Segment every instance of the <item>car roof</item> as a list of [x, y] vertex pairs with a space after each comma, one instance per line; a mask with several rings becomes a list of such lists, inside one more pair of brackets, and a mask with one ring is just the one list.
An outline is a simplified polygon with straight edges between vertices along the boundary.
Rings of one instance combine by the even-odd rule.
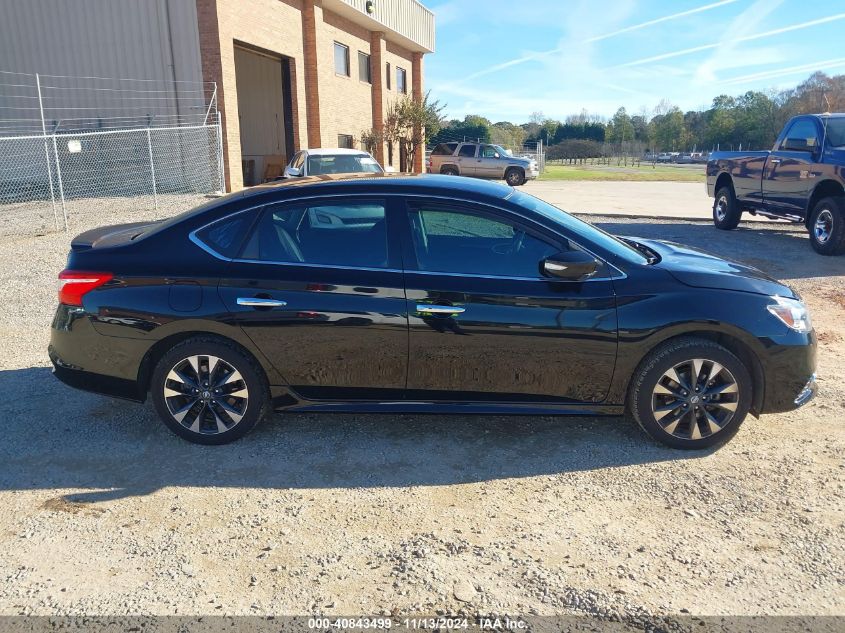
[[369, 155], [366, 151], [346, 148], [317, 148], [301, 150], [309, 155], [319, 156], [330, 155]]
[[355, 192], [359, 191], [377, 193], [400, 192], [427, 193], [466, 194], [503, 199], [509, 197], [515, 191], [512, 187], [491, 181], [433, 174], [354, 173], [308, 176], [303, 178], [283, 180], [256, 186], [242, 191], [245, 198], [275, 192], [295, 191], [298, 195], [304, 190], [315, 194], [332, 192], [333, 190]]

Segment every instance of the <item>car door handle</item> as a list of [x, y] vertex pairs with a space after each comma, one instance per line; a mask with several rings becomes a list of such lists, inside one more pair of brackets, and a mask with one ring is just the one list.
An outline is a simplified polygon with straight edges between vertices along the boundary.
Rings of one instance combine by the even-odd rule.
[[452, 314], [460, 314], [465, 312], [465, 308], [460, 307], [440, 305], [424, 304], [417, 304], [416, 307], [417, 312], [429, 314], [449, 315]]
[[261, 308], [266, 308], [283, 307], [287, 305], [287, 302], [270, 298], [252, 297], [238, 297], [236, 301], [237, 305], [241, 306]]
[[781, 159], [773, 159], [769, 162], [772, 164], [779, 164], [781, 163]]

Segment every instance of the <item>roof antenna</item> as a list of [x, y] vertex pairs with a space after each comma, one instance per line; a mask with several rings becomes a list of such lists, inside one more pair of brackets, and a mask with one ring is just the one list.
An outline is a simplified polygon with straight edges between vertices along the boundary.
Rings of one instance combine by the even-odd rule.
[[829, 115], [831, 111], [831, 106], [830, 101], [827, 94], [823, 92], [823, 96], [827, 108], [824, 114]]

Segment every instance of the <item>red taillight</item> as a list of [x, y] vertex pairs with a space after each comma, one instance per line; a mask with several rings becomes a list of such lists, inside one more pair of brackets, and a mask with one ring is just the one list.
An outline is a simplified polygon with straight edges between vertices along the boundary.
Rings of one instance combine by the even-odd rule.
[[59, 290], [58, 294], [59, 302], [67, 305], [82, 306], [82, 297], [88, 292], [104, 284], [113, 278], [113, 273], [100, 272], [78, 271], [64, 270], [59, 275]]

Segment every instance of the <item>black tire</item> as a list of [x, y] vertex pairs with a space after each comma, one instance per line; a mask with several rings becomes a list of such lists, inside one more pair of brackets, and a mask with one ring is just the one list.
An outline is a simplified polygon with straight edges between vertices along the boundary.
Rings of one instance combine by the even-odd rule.
[[505, 180], [509, 186], [515, 187], [523, 185], [526, 181], [525, 175], [522, 169], [515, 167], [511, 167], [506, 170], [505, 175]]
[[[266, 416], [270, 408], [269, 388], [265, 374], [254, 358], [233, 343], [213, 337], [195, 337], [179, 343], [161, 357], [153, 372], [150, 385], [153, 402], [157, 412], [167, 427], [176, 434], [193, 443], [209, 445], [227, 444], [243, 436], [255, 427], [258, 422]], [[194, 371], [192, 359], [196, 357], [199, 371]], [[176, 416], [180, 411], [185, 411], [181, 422]], [[195, 384], [199, 390], [196, 394], [190, 387]], [[203, 375], [208, 378], [207, 387], [203, 384]], [[229, 373], [229, 369], [235, 370], [239, 375]], [[211, 358], [217, 359], [211, 368]], [[165, 395], [165, 388], [167, 393], [180, 395]]]
[[724, 186], [717, 191], [714, 199], [713, 212], [713, 219], [715, 227], [722, 230], [731, 230], [737, 228], [742, 216], [742, 211], [739, 206], [734, 193], [731, 187]]
[[[689, 450], [705, 449], [727, 442], [736, 434], [750, 409], [753, 385], [749, 371], [735, 355], [722, 346], [709, 340], [692, 337], [684, 337], [668, 341], [654, 349], [640, 364], [634, 374], [628, 391], [628, 411], [641, 428], [655, 440], [673, 448]], [[705, 379], [700, 393], [691, 388], [684, 390], [693, 372], [693, 359], [705, 361], [699, 367], [699, 375], [714, 379], [712, 383]], [[713, 431], [708, 416], [722, 425], [720, 430]], [[673, 395], [662, 395], [663, 390], [668, 394], [669, 390], [689, 395], [677, 398]], [[672, 370], [682, 382], [678, 383], [666, 376]], [[717, 364], [723, 368], [710, 377]], [[705, 394], [718, 391], [717, 395], [707, 395], [708, 402], [704, 402]], [[689, 367], [689, 373], [684, 370], [685, 366]]]
[[823, 255], [840, 255], [845, 253], [845, 197], [827, 197], [819, 201], [812, 210], [808, 224], [808, 228], [811, 244], [815, 251]]
[[460, 175], [456, 167], [450, 166], [445, 166], [441, 168], [440, 172], [442, 175], [455, 176]]

